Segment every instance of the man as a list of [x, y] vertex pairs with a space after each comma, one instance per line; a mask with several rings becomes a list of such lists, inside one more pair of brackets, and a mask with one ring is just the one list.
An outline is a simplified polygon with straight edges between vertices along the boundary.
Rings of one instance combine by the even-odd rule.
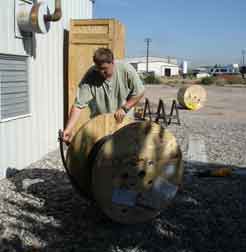
[[113, 53], [108, 48], [98, 48], [94, 54], [93, 59], [95, 65], [90, 68], [80, 83], [77, 92], [75, 102], [71, 109], [68, 122], [63, 134], [63, 138], [65, 142], [70, 142], [72, 135], [72, 131], [80, 116], [81, 111], [84, 107], [89, 106], [91, 112], [91, 116], [93, 117], [100, 114], [107, 113], [114, 113], [116, 121], [120, 123], [126, 115], [132, 113], [131, 109], [140, 101], [144, 94], [144, 88], [143, 84], [135, 70], [130, 64], [115, 63]]

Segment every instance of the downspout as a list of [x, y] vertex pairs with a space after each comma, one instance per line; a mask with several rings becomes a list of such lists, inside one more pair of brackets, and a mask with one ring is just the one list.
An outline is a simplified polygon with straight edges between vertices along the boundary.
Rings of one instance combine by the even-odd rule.
[[44, 16], [44, 20], [47, 22], [55, 22], [60, 20], [62, 16], [61, 4], [61, 0], [55, 0], [55, 10], [53, 14], [49, 14]]

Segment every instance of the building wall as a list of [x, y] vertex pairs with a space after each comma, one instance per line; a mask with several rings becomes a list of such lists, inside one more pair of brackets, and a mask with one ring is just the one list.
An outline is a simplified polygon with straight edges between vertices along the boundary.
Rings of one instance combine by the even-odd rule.
[[[174, 66], [167, 63], [159, 62], [149, 62], [149, 66], [148, 67], [149, 71], [154, 71], [156, 75], [163, 76], [165, 75], [165, 68], [167, 68], [171, 69], [171, 76], [174, 76], [179, 74], [179, 70], [178, 66]], [[138, 66], [138, 71], [146, 71], [146, 64], [145, 62], [143, 63], [139, 63]]]
[[171, 69], [171, 76], [178, 76], [179, 74], [179, 67], [177, 66], [169, 66], [163, 65], [162, 68], [162, 72], [161, 76], [165, 76], [165, 71], [166, 67], [167, 69]]
[[[25, 55], [29, 55], [29, 69], [30, 99], [31, 115], [13, 120], [0, 122], [0, 178], [5, 176], [5, 172], [8, 167], [20, 169], [39, 159], [44, 155], [57, 148], [57, 133], [59, 128], [63, 128], [63, 55], [64, 31], [69, 28], [69, 22], [70, 18], [76, 19], [87, 18], [92, 18], [92, 2], [89, 0], [62, 0], [63, 16], [61, 21], [51, 24], [51, 28], [48, 34], [44, 35], [40, 34], [36, 34], [34, 39], [25, 40], [15, 37], [15, 20], [14, 16], [15, 0], [0, 1], [0, 53], [4, 54]], [[46, 0], [52, 12], [54, 8], [54, 0]]]

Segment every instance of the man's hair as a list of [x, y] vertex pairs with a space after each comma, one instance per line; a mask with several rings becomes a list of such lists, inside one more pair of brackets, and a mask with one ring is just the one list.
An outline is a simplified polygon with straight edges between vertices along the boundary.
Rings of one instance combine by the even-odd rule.
[[95, 52], [93, 58], [93, 60], [96, 65], [100, 65], [106, 63], [112, 63], [114, 59], [114, 56], [111, 50], [107, 48], [98, 48]]

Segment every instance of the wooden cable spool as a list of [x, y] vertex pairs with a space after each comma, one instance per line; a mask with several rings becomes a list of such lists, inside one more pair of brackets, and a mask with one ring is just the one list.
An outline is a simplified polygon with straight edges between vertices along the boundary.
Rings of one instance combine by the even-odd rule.
[[103, 138], [112, 134], [119, 129], [124, 126], [134, 121], [129, 117], [125, 117], [122, 123], [117, 123], [115, 119], [113, 114], [103, 114], [105, 115], [100, 115], [90, 120], [81, 127], [73, 138], [73, 139], [68, 149], [66, 159], [68, 170], [73, 179], [81, 191], [82, 194], [90, 198], [92, 197], [91, 190], [91, 159], [93, 159], [93, 155], [92, 151], [96, 149], [96, 143], [100, 144], [100, 140], [103, 141]]
[[183, 177], [182, 154], [174, 136], [168, 131], [164, 129], [157, 124], [152, 122], [137, 122], [129, 124], [117, 131], [108, 139], [104, 143], [97, 154], [92, 171], [92, 182], [93, 194], [97, 203], [106, 215], [116, 222], [129, 224], [147, 221], [158, 215], [162, 209], [167, 207], [167, 206], [175, 196]]
[[165, 208], [171, 201], [175, 195], [182, 180], [183, 175], [182, 154], [174, 136], [168, 131], [157, 124], [152, 122], [135, 122], [130, 118], [125, 118], [122, 124], [116, 122], [113, 114], [104, 114], [94, 118], [80, 128], [73, 140], [68, 149], [66, 161], [69, 173], [76, 182], [83, 195], [96, 201], [98, 205], [107, 216], [116, 222], [128, 224], [147, 221], [160, 213], [161, 209]]
[[177, 97], [179, 104], [186, 108], [194, 111], [199, 109], [204, 106], [205, 101], [206, 103], [207, 95], [206, 91], [202, 86], [198, 85], [188, 85], [190, 86], [185, 86], [180, 88], [178, 92]]

